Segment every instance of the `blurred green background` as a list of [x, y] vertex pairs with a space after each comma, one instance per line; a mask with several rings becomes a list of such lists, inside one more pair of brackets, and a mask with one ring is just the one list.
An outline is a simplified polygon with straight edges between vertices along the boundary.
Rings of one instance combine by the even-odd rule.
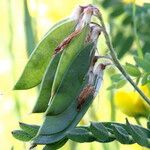
[[[132, 7], [134, 0], [123, 0], [125, 1], [117, 0], [72, 0], [74, 1], [66, 0], [62, 0], [58, 1], [54, 0], [1, 0], [0, 3], [0, 27], [0, 88], [0, 150], [8, 150], [12, 149], [17, 150], [24, 150], [28, 148], [28, 144], [24, 144], [14, 139], [11, 134], [11, 130], [18, 128], [18, 121], [39, 124], [42, 122], [42, 115], [32, 114], [30, 112], [36, 100], [38, 90], [36, 88], [24, 91], [13, 91], [12, 88], [20, 75], [28, 59], [28, 57], [38, 42], [51, 26], [59, 20], [68, 16], [77, 5], [86, 5], [90, 3], [93, 3], [98, 6], [104, 15], [104, 17], [111, 35], [113, 43], [119, 58], [122, 63], [129, 62], [134, 64], [133, 55], [139, 55], [141, 48], [143, 56], [146, 52], [150, 52], [149, 48], [150, 46], [150, 10], [147, 5], [145, 7], [144, 2], [149, 2], [149, 0], [137, 0], [136, 3], [138, 6], [137, 12], [133, 18]], [[87, 124], [91, 121], [110, 121], [125, 122], [125, 117], [131, 116], [128, 118], [132, 123], [136, 123], [134, 116], [134, 114], [143, 112], [144, 111], [142, 100], [129, 84], [127, 84], [120, 89], [107, 90], [107, 88], [113, 84], [109, 76], [116, 72], [114, 68], [107, 70], [105, 74], [103, 86], [102, 86], [101, 90], [93, 104], [82, 120], [80, 124]], [[105, 150], [109, 149], [118, 150], [142, 150], [146, 149], [135, 144], [133, 145], [121, 145], [116, 142], [108, 144], [90, 143], [92, 144], [78, 144], [70, 141], [61, 149], [72, 150], [77, 150], [85, 148], [88, 150]], [[103, 36], [101, 36], [99, 44], [100, 54], [107, 54], [107, 49], [105, 45]], [[144, 86], [143, 89], [145, 93], [150, 97], [149, 88]], [[135, 36], [133, 19], [137, 22], [136, 29], [138, 33]], [[145, 125], [146, 119], [142, 118], [140, 120], [143, 126]], [[142, 45], [139, 46], [136, 37], [138, 34], [138, 39]]]

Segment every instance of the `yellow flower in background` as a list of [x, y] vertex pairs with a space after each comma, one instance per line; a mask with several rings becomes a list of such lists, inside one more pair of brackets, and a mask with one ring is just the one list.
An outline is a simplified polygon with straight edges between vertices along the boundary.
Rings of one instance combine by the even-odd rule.
[[[119, 91], [115, 93], [115, 103], [118, 108], [125, 114], [129, 116], [136, 117], [140, 116], [144, 116], [147, 117], [150, 111], [150, 106], [148, 106], [136, 91], [131, 91], [119, 90]], [[148, 88], [146, 86], [142, 86], [141, 88], [145, 94], [146, 95], [149, 97], [150, 95]]]

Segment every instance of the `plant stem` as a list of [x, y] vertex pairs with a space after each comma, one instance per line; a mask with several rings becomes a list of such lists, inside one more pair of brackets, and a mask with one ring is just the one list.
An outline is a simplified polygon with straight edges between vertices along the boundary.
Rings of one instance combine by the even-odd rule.
[[139, 57], [142, 58], [143, 58], [142, 48], [141, 47], [139, 38], [137, 32], [137, 26], [135, 18], [136, 18], [136, 7], [135, 0], [134, 0], [132, 9], [133, 23], [133, 27], [135, 39], [137, 47], [137, 52]]
[[97, 16], [101, 23], [102, 27], [104, 31], [103, 32], [105, 37], [106, 43], [106, 44], [108, 47], [110, 51], [110, 54], [112, 58], [112, 62], [113, 61], [115, 65], [124, 76], [130, 83], [141, 96], [150, 106], [150, 99], [147, 97], [146, 96], [143, 92], [143, 91], [140, 90], [130, 77], [126, 72], [124, 69], [121, 65], [117, 57], [114, 49], [110, 40], [108, 33], [107, 33], [105, 25], [101, 14], [99, 13]]

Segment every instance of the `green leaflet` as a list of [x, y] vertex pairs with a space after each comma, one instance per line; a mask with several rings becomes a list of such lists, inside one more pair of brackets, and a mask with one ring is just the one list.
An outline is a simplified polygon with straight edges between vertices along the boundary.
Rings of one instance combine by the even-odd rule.
[[[72, 100], [70, 99], [75, 98], [77, 89], [79, 88], [80, 82], [84, 76], [89, 66], [86, 66], [85, 62], [83, 61], [84, 57], [87, 57], [89, 55], [90, 51], [89, 50], [88, 55], [87, 54], [83, 54], [87, 56], [81, 56], [83, 57], [82, 58], [77, 60], [77, 65], [73, 65], [73, 62], [79, 53], [83, 50], [84, 50], [85, 44], [85, 40], [87, 36], [89, 29], [89, 28], [87, 25], [78, 36], [74, 38], [67, 48], [64, 50], [59, 62], [54, 80], [52, 87], [52, 93], [51, 102], [46, 112], [46, 114], [56, 115], [64, 111], [68, 106]], [[71, 90], [73, 89], [69, 86], [73, 86], [75, 90]], [[85, 60], [87, 64], [88, 63], [89, 64], [90, 63]], [[64, 96], [65, 98], [65, 100], [61, 100], [63, 99]], [[77, 46], [76, 43], [79, 43]], [[83, 72], [81, 71], [82, 69], [83, 71]], [[55, 92], [55, 96], [54, 94]]]
[[33, 137], [29, 134], [24, 131], [20, 130], [16, 130], [12, 131], [12, 133], [13, 137], [21, 141], [26, 141], [24, 142], [30, 141]]
[[113, 126], [114, 135], [115, 135], [117, 141], [118, 141], [123, 144], [131, 144], [135, 143], [131, 135], [129, 135], [127, 131], [121, 126], [115, 124], [111, 125]]
[[73, 32], [75, 27], [76, 23], [74, 20], [66, 19], [65, 21], [61, 21], [59, 25], [59, 23], [54, 27], [52, 27], [42, 40], [37, 46], [34, 50], [29, 59], [28, 63], [27, 63], [23, 72], [20, 78], [17, 82], [14, 88], [16, 90], [28, 89], [33, 87], [39, 84], [41, 81], [44, 73], [55, 49], [59, 43], [65, 39], [69, 34]]
[[105, 126], [101, 123], [91, 123], [90, 128], [91, 131], [94, 136], [95, 137], [99, 140], [97, 141], [104, 142], [109, 142], [114, 140], [115, 139], [111, 133], [112, 132], [109, 132]]
[[142, 146], [144, 146], [150, 148], [150, 142], [149, 137], [150, 139], [150, 133], [149, 135], [150, 130], [146, 129], [140, 130], [142, 129], [137, 126], [133, 126], [129, 123], [127, 119], [126, 120], [127, 127], [129, 131], [129, 132], [132, 136], [133, 140], [135, 140], [135, 142]]
[[[53, 98], [57, 98], [59, 100], [56, 108], [56, 110], [58, 106], [60, 110], [61, 109], [65, 107], [65, 111], [57, 115], [47, 116], [46, 117], [44, 122], [39, 132], [41, 133], [39, 134], [53, 134], [61, 131], [68, 127], [78, 112], [77, 111], [77, 98], [80, 92], [80, 89], [82, 89], [84, 78], [88, 71], [92, 57], [93, 47], [94, 46], [93, 43], [91, 43], [82, 50], [76, 57], [65, 76], [63, 81], [58, 91], [58, 94]], [[74, 89], [74, 90], [71, 89], [69, 85], [73, 85]]]
[[33, 125], [27, 124], [20, 122], [19, 125], [21, 129], [33, 137], [38, 133], [39, 127], [38, 125]]
[[65, 139], [61, 140], [55, 143], [47, 145], [42, 149], [44, 150], [55, 150], [61, 148], [68, 140], [69, 139]]
[[[33, 140], [33, 144], [50, 144], [55, 142], [59, 142], [58, 141], [65, 138], [67, 134], [68, 131], [72, 129], [77, 125], [84, 115], [88, 109], [91, 104], [93, 100], [93, 96], [89, 96], [86, 101], [83, 105], [82, 108], [77, 114], [70, 125], [64, 130], [58, 133], [53, 134], [45, 135], [40, 134], [40, 131], [39, 133]], [[71, 106], [73, 107], [71, 108], [75, 108], [77, 105], [77, 104], [75, 104]]]
[[59, 60], [62, 53], [61, 51], [60, 53], [59, 53], [52, 58], [48, 66], [44, 76], [42, 80], [42, 82], [40, 88], [39, 95], [37, 99], [37, 101], [34, 107], [32, 112], [35, 113], [40, 113], [46, 111], [47, 107], [48, 107], [48, 103], [51, 95], [51, 89], [55, 74]]
[[76, 128], [71, 130], [67, 132], [67, 137], [72, 140], [76, 142], [82, 143], [85, 142], [92, 142], [96, 140], [96, 139], [91, 133], [91, 132], [84, 128], [80, 128], [78, 127]]

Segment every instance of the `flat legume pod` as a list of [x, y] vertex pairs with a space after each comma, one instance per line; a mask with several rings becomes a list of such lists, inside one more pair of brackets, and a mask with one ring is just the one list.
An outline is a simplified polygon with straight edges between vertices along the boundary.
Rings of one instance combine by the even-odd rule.
[[64, 76], [58, 89], [57, 92], [52, 99], [52, 101], [48, 108], [47, 107], [46, 115], [56, 115], [61, 113], [68, 108], [72, 101], [74, 101], [78, 95], [78, 93], [81, 87], [84, 80], [84, 78], [88, 71], [90, 66], [91, 60], [93, 56], [94, 48], [94, 43], [90, 43], [92, 44], [89, 44], [78, 53], [66, 71]]
[[[60, 132], [53, 134], [40, 134], [40, 131], [39, 134], [33, 139], [33, 143], [35, 144], [39, 144], [41, 145], [54, 143], [65, 138], [67, 134], [67, 130], [68, 131], [72, 129], [77, 125], [84, 115], [90, 106], [93, 100], [93, 96], [91, 94], [87, 99], [85, 103], [83, 105], [81, 110], [77, 112], [76, 116], [75, 117], [69, 126], [64, 130]], [[72, 108], [76, 107], [77, 105], [78, 104], [74, 104], [73, 106], [72, 104]]]
[[28, 89], [33, 87], [37, 85], [41, 82], [43, 75], [47, 67], [47, 66], [51, 59], [54, 52], [54, 50], [60, 42], [64, 39], [70, 34], [74, 31], [76, 25], [76, 21], [75, 20], [67, 19], [65, 21], [61, 21], [61, 24], [57, 23], [56, 26], [52, 27], [37, 46], [31, 55], [20, 78], [17, 82], [14, 88], [16, 90]]
[[61, 51], [60, 53], [59, 53], [52, 58], [48, 66], [44, 76], [42, 80], [42, 82], [40, 88], [39, 95], [37, 99], [36, 103], [33, 109], [32, 113], [38, 113], [45, 112], [48, 106], [48, 104], [51, 94], [51, 89], [53, 82], [55, 74], [59, 60], [62, 53]]
[[[63, 54], [61, 56], [57, 69], [53, 84], [52, 89], [51, 101], [47, 110], [47, 113], [55, 115], [61, 113], [66, 108], [60, 107], [62, 106], [57, 104], [57, 103], [59, 100], [54, 98], [58, 93], [59, 88], [64, 79], [65, 75], [69, 73], [69, 71], [68, 71], [75, 58], [79, 53], [81, 51], [82, 51], [87, 44], [85, 44], [85, 42], [87, 35], [89, 31], [89, 27], [87, 26], [85, 27], [84, 27], [80, 34], [76, 36], [68, 46], [65, 50], [64, 48]], [[72, 70], [72, 73], [70, 72], [72, 75], [74, 74], [76, 70]], [[55, 108], [57, 108], [58, 105], [59, 108], [56, 111]], [[81, 60], [80, 62], [82, 63]], [[68, 87], [63, 87], [66, 88]], [[71, 84], [70, 86], [72, 86]], [[68, 77], [69, 79], [69, 76]]]
[[[66, 103], [66, 101], [69, 101], [69, 103], [67, 102], [67, 105], [66, 110], [61, 113], [57, 115], [50, 116], [46, 116], [43, 124], [41, 128], [40, 129], [40, 134], [52, 134], [57, 133], [67, 128], [77, 114], [78, 113], [77, 108], [77, 98], [80, 93], [80, 91], [83, 87], [83, 83], [84, 85], [86, 81], [84, 78], [88, 72], [92, 57], [93, 57], [94, 47], [94, 43], [92, 43], [90, 44], [84, 48], [84, 50], [80, 52], [80, 54], [76, 56], [75, 60], [69, 68], [70, 72], [66, 74], [66, 78], [63, 81], [61, 85], [62, 85], [57, 95], [59, 95], [58, 97], [60, 101], [60, 102], [58, 105], [59, 108], [62, 104]], [[72, 89], [72, 88], [70, 88], [69, 84], [77, 84], [73, 86], [73, 90], [74, 92], [70, 93]], [[72, 71], [74, 70], [75, 72], [75, 76], [72, 76]], [[67, 87], [64, 93], [63, 89], [64, 85], [66, 87]], [[66, 95], [70, 95], [67, 98], [66, 100]], [[77, 76], [76, 77], [76, 78], [73, 77]]]
[[60, 59], [57, 69], [56, 73], [52, 87], [52, 89], [51, 93], [53, 97], [56, 92], [68, 68], [71, 64], [74, 59], [79, 52], [79, 51], [83, 50], [83, 49], [86, 45], [85, 46], [85, 41], [90, 30], [90, 29], [89, 25], [86, 25], [79, 34], [75, 37], [74, 38], [70, 43], [63, 51], [63, 53]]

